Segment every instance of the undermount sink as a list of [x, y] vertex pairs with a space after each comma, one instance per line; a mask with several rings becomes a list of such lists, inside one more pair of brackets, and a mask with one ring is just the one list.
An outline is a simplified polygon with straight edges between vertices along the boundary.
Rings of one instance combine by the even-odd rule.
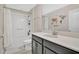
[[48, 34], [44, 34], [43, 36], [54, 38], [58, 38], [58, 35]]

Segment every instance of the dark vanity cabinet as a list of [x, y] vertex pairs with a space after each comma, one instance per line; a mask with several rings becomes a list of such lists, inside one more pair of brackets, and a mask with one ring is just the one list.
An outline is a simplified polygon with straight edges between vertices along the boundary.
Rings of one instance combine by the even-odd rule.
[[42, 54], [42, 41], [37, 37], [33, 36], [32, 41], [32, 53], [35, 54]]
[[[56, 44], [56, 43], [45, 40], [44, 41], [43, 45], [49, 49], [56, 54], [76, 54], [77, 52], [72, 50], [60, 45]], [[49, 54], [50, 54], [50, 53], [49, 52]]]
[[44, 54], [55, 54], [55, 52], [54, 52], [48, 48], [44, 47], [43, 55]]
[[60, 45], [50, 41], [44, 39], [34, 35], [32, 35], [32, 53], [35, 54], [78, 54], [79, 52], [77, 52], [73, 50]]

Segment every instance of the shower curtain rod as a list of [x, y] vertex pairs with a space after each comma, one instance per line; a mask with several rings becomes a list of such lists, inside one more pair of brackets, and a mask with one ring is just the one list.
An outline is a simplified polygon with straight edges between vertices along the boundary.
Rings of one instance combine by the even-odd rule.
[[28, 14], [31, 14], [31, 12], [27, 12], [20, 10], [15, 9], [8, 7], [4, 6], [3, 8], [9, 9], [17, 11]]

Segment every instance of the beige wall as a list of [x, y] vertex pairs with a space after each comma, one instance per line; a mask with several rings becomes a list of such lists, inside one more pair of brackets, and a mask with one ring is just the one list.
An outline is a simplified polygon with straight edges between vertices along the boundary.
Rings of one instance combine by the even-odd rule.
[[41, 5], [38, 5], [36, 6], [31, 10], [32, 14], [32, 32], [41, 32], [42, 30], [42, 9]]
[[74, 5], [69, 5], [62, 8], [56, 10], [46, 15], [47, 16], [49, 21], [48, 27], [49, 31], [51, 29], [50, 26], [50, 19], [55, 15], [65, 15], [66, 17], [63, 21], [62, 25], [57, 28], [58, 30], [65, 31], [69, 31], [68, 23], [69, 21], [68, 22], [69, 18], [69, 11], [71, 11], [71, 10], [79, 8], [79, 4], [72, 4]]
[[3, 5], [0, 5], [0, 35], [3, 34]]
[[3, 26], [4, 28], [3, 21], [3, 5], [0, 5], [0, 53], [3, 53], [3, 36], [2, 38], [4, 31]]

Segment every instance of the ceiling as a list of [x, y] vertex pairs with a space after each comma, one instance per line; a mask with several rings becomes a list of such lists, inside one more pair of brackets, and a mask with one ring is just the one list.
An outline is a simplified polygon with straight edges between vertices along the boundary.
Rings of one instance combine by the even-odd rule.
[[[45, 15], [56, 10], [57, 9], [61, 8], [68, 5], [69, 4], [43, 4], [41, 5], [42, 7], [42, 14]], [[13, 8], [13, 9], [22, 10], [27, 12], [31, 10], [32, 8], [36, 6], [36, 4], [6, 4], [6, 7]]]
[[64, 7], [68, 5], [69, 4], [44, 4], [42, 5], [43, 15], [45, 15], [58, 9]]
[[29, 11], [34, 7], [37, 5], [35, 4], [6, 4], [6, 8], [7, 7], [15, 9], [24, 11], [28, 12]]

